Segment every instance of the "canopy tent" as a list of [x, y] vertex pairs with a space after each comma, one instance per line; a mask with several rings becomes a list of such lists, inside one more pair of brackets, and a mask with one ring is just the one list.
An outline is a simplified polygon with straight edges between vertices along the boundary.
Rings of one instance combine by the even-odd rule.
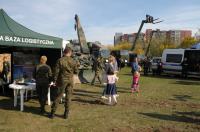
[[198, 43], [196, 44], [191, 46], [191, 49], [200, 49], [200, 43]]
[[25, 27], [18, 23], [8, 16], [4, 10], [2, 9], [0, 9], [0, 45], [7, 46], [14, 46], [18, 47], [18, 46], [22, 47], [26, 47], [43, 48], [52, 48], [61, 49], [62, 47], [62, 39], [60, 38], [50, 36], [38, 33], [31, 30]]

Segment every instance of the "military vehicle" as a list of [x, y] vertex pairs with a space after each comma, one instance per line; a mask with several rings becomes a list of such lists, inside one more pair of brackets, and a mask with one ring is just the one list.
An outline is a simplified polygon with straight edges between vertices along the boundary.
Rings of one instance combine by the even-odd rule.
[[108, 58], [110, 55], [110, 50], [106, 47], [102, 45], [101, 44], [101, 43], [97, 41], [95, 42], [89, 42], [89, 46], [91, 53], [91, 54], [94, 58], [98, 58], [96, 57], [101, 56], [103, 60], [104, 63], [108, 62]]
[[80, 23], [80, 20], [77, 14], [75, 16], [75, 30], [77, 31], [78, 39], [79, 40], [72, 40], [71, 39], [70, 44], [66, 45], [69, 46], [73, 49], [74, 56], [73, 54], [74, 59], [78, 62], [80, 66], [79, 67], [79, 78], [82, 83], [87, 83], [91, 82], [92, 79], [94, 75], [94, 71], [93, 73], [92, 70], [93, 60], [100, 55], [103, 57], [107, 57], [108, 59], [108, 55], [107, 55], [109, 51], [101, 45], [101, 43], [97, 41], [95, 42], [87, 42], [86, 39], [83, 29]]

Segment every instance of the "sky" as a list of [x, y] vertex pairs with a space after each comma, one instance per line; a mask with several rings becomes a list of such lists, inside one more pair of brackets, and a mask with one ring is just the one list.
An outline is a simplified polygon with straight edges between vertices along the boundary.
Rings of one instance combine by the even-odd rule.
[[194, 35], [200, 27], [200, 0], [0, 0], [0, 8], [4, 9], [11, 18], [30, 29], [37, 32], [53, 36], [60, 37], [66, 40], [77, 39], [77, 34], [74, 28], [74, 15], [78, 14], [79, 17], [86, 36], [87, 41], [98, 41], [104, 44], [113, 44], [115, 32], [129, 33], [137, 32], [142, 20], [145, 19], [146, 14], [159, 18], [165, 21], [156, 25], [150, 24], [145, 24], [142, 31], [144, 32], [147, 29], [176, 30], [184, 29], [187, 30], [192, 30]]

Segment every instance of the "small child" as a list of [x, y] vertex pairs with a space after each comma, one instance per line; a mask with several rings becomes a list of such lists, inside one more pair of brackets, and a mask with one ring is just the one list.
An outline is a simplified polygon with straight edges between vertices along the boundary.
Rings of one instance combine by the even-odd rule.
[[116, 80], [117, 82], [119, 78], [113, 73], [115, 72], [111, 72], [107, 74], [107, 83], [106, 94], [108, 97], [108, 105], [116, 105], [117, 104], [116, 93], [117, 95], [116, 86]]
[[137, 92], [139, 92], [139, 82], [138, 84], [140, 75], [139, 71], [140, 73], [141, 69], [140, 65], [138, 65], [138, 61], [137, 57], [135, 57], [131, 65], [132, 70], [131, 71], [133, 75], [132, 83], [131, 87], [131, 91], [132, 93]]
[[[106, 86], [106, 88], [105, 86], [101, 97], [103, 99], [107, 99], [106, 95], [105, 97], [106, 93], [107, 85], [107, 75], [110, 73], [115, 74], [116, 76], [117, 72], [117, 68], [113, 65], [115, 65], [115, 58], [113, 56], [109, 56], [108, 61], [109, 63], [105, 65], [105, 68], [103, 73], [103, 77], [102, 82], [103, 80], [103, 85]], [[116, 90], [116, 94], [117, 98], [119, 95], [117, 95], [117, 88]]]
[[135, 92], [139, 92], [139, 83], [140, 73], [137, 71], [135, 71], [133, 76], [133, 80], [131, 92], [134, 93]]

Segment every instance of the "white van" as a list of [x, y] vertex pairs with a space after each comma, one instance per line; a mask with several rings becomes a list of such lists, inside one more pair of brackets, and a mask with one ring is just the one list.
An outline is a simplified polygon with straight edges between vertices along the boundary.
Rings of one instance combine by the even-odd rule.
[[184, 58], [187, 58], [187, 62], [188, 66], [187, 71], [188, 75], [195, 77], [200, 77], [200, 49], [166, 49], [163, 51], [162, 58], [162, 68], [164, 73], [171, 74], [176, 74], [181, 75], [182, 73], [182, 67], [181, 63], [183, 62]]
[[183, 62], [185, 49], [166, 49], [163, 51], [162, 58], [162, 69], [164, 73], [171, 74], [181, 74], [182, 68], [181, 63]]

